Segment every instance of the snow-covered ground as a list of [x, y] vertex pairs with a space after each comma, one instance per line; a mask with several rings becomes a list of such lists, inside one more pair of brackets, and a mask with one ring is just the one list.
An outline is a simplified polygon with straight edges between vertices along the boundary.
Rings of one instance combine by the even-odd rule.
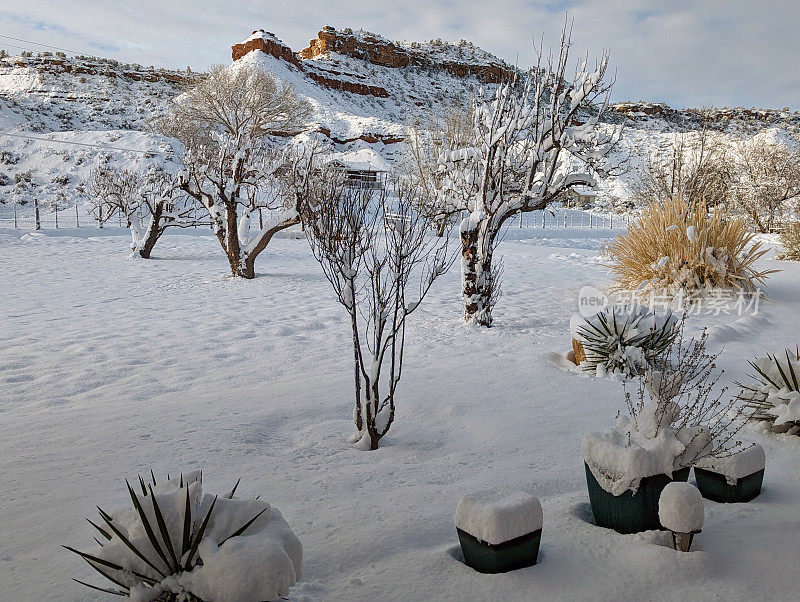
[[[34, 233], [0, 229], [0, 492], [0, 599], [17, 601], [108, 599], [69, 580], [73, 577], [100, 582], [88, 565], [59, 546], [91, 547], [91, 527], [82, 519], [93, 515], [96, 503], [105, 509], [129, 505], [123, 479], [153, 469], [157, 475], [202, 467], [207, 490], [224, 491], [242, 477], [239, 494], [258, 496], [279, 507], [304, 546], [303, 580], [292, 590], [291, 600], [577, 600], [796, 599], [800, 540], [800, 438], [746, 431], [746, 437], [763, 445], [768, 456], [763, 493], [753, 502], [736, 506], [706, 502], [705, 523], [689, 554], [672, 551], [667, 532], [621, 535], [592, 525], [580, 448], [583, 435], [610, 427], [623, 402], [619, 383], [566, 372], [558, 362], [570, 346], [568, 325], [581, 285], [605, 286], [608, 277], [599, 257], [610, 231], [511, 228], [501, 247], [505, 260], [504, 291], [490, 331], [462, 326], [457, 269], [440, 279], [424, 305], [412, 316], [396, 421], [377, 452], [362, 452], [350, 447], [352, 378], [348, 325], [304, 239], [277, 238], [259, 259], [255, 281], [226, 278], [227, 262], [216, 241], [203, 230], [164, 235], [149, 261], [127, 259], [127, 231], [88, 228]], [[453, 514], [461, 494], [504, 484], [540, 497], [545, 515], [539, 565], [506, 574], [480, 575], [459, 562]], [[769, 262], [784, 270], [769, 279], [768, 302], [757, 317], [692, 316], [691, 327], [712, 326], [712, 343], [726, 347], [720, 361], [728, 381], [743, 377], [747, 358], [795, 344], [800, 338], [797, 310], [800, 264]]]

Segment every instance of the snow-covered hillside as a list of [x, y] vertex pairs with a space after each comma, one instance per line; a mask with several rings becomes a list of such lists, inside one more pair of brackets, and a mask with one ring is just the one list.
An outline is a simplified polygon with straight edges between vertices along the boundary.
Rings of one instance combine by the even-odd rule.
[[[96, 163], [108, 161], [144, 163], [167, 152], [168, 143], [148, 133], [149, 125], [184, 88], [201, 76], [195, 73], [163, 70], [90, 57], [67, 57], [44, 53], [40, 55], [0, 58], [0, 133], [0, 181], [0, 212], [6, 214], [14, 201], [24, 205], [35, 196], [46, 204], [56, 202], [70, 207], [79, 198], [75, 188]], [[296, 54], [271, 33], [259, 29], [232, 50], [237, 63], [257, 66], [292, 84], [297, 92], [308, 99], [314, 108], [312, 127], [330, 138], [336, 151], [347, 160], [372, 163], [383, 170], [401, 164], [404, 155], [406, 126], [457, 105], [464, 105], [481, 86], [491, 86], [514, 68], [467, 42], [393, 42], [367, 32], [324, 28], [307, 48]], [[600, 184], [598, 200], [603, 207], [626, 197], [637, 165], [653, 150], [668, 145], [677, 133], [699, 127], [699, 112], [643, 103], [620, 103], [607, 112], [607, 121], [625, 126], [619, 157], [631, 157], [629, 171]], [[713, 111], [711, 125], [729, 137], [750, 135], [768, 127], [778, 134], [799, 131], [800, 114], [784, 110], [720, 109]]]

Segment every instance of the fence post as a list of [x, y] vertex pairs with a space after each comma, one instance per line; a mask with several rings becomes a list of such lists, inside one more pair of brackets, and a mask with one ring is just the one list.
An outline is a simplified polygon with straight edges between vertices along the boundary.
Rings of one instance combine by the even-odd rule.
[[567, 214], [565, 211], [564, 216], [564, 227], [566, 230], [567, 226]]
[[37, 231], [41, 229], [41, 225], [40, 218], [38, 198], [34, 196], [34, 229]]
[[57, 203], [54, 207], [55, 213], [55, 228], [57, 229], [59, 228], [58, 221], [58, 207]]
[[78, 204], [76, 200], [75, 208], [76, 228], [79, 228], [79, 215]]
[[610, 223], [610, 229], [613, 229], [613, 213], [609, 215]]
[[545, 219], [546, 213], [544, 209], [542, 211], [542, 227], [544, 230], [545, 226]]
[[15, 199], [13, 207], [14, 209], [14, 228], [18, 230], [17, 213], [17, 203]]

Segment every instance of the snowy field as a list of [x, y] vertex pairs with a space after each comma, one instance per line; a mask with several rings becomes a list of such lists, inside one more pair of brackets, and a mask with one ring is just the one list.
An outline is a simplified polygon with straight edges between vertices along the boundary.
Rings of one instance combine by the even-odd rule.
[[[612, 232], [523, 229], [500, 246], [505, 261], [504, 292], [490, 330], [462, 326], [457, 269], [438, 281], [426, 303], [412, 316], [396, 421], [377, 452], [352, 449], [352, 368], [348, 325], [304, 239], [277, 238], [258, 260], [256, 281], [226, 279], [227, 262], [215, 239], [201, 231], [167, 235], [156, 245], [153, 261], [127, 259], [127, 232], [86, 228], [36, 234], [0, 229], [0, 483], [0, 600], [108, 600], [69, 580], [73, 577], [100, 583], [91, 568], [60, 545], [92, 548], [91, 529], [83, 517], [129, 504], [123, 481], [153, 469], [157, 476], [202, 467], [206, 491], [226, 491], [242, 476], [239, 494], [261, 496], [279, 508], [304, 545], [303, 579], [292, 591], [291, 600], [755, 600], [796, 600], [800, 545], [800, 438], [746, 431], [746, 437], [765, 446], [767, 462], [763, 493], [750, 504], [724, 505], [706, 501], [706, 521], [691, 554], [672, 551], [665, 532], [623, 535], [593, 526], [580, 450], [583, 435], [610, 427], [623, 402], [619, 383], [567, 373], [557, 361], [569, 349], [568, 323], [582, 285], [606, 286], [608, 277], [598, 255]], [[459, 562], [453, 514], [463, 492], [507, 483], [541, 498], [545, 519], [539, 565], [506, 574], [480, 575]], [[712, 327], [712, 344], [726, 347], [720, 360], [728, 381], [744, 377], [747, 359], [800, 341], [797, 305], [800, 292], [800, 265], [768, 262], [784, 270], [769, 279], [768, 302], [756, 317], [691, 317], [691, 328]]]

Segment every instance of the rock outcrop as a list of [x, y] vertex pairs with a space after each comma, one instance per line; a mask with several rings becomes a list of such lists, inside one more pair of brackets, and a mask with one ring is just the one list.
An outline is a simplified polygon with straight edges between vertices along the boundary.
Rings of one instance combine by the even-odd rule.
[[232, 59], [235, 61], [241, 58], [250, 52], [258, 50], [292, 64], [301, 69], [300, 62], [297, 56], [291, 49], [276, 38], [274, 34], [261, 30], [255, 30], [248, 39], [241, 43], [232, 46]]
[[438, 40], [426, 44], [393, 42], [370, 32], [346, 30], [338, 31], [332, 27], [327, 26], [318, 32], [318, 37], [311, 40], [308, 47], [300, 51], [299, 55], [302, 59], [309, 60], [330, 52], [334, 52], [369, 62], [373, 64], [391, 68], [402, 68], [413, 66], [431, 69], [440, 69], [458, 77], [475, 77], [486, 83], [496, 83], [505, 78], [513, 77], [515, 73], [514, 69], [493, 56], [463, 41], [457, 44], [450, 44]]

